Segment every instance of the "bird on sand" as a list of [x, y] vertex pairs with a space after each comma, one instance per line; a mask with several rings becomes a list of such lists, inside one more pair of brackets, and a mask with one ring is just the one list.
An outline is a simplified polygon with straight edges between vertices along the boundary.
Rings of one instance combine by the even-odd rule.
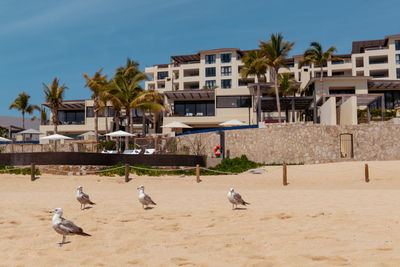
[[[250, 203], [244, 201], [239, 193], [234, 192], [234, 189], [232, 188], [231, 187], [227, 195], [228, 200], [232, 203], [232, 209], [238, 208], [237, 207], [238, 204], [243, 205], [249, 205]], [[235, 206], [236, 204], [236, 208]]]
[[86, 233], [79, 227], [72, 222], [62, 217], [63, 212], [62, 208], [57, 208], [49, 212], [51, 213], [55, 213], [53, 216], [52, 221], [52, 225], [55, 231], [63, 236], [62, 242], [59, 244], [60, 248], [63, 244], [66, 244], [65, 240], [67, 235], [77, 235], [86, 236], [90, 236], [92, 235]]
[[[81, 186], [80, 185], [77, 189], [77, 195], [76, 197], [79, 202], [80, 202], [81, 206], [81, 210], [85, 209], [85, 205], [87, 204], [94, 205], [96, 204], [94, 203], [90, 200], [89, 195], [86, 194], [82, 192], [83, 187]], [[83, 204], [83, 209], [82, 207]]]
[[151, 198], [151, 197], [144, 193], [144, 186], [142, 185], [137, 188], [139, 191], [138, 199], [142, 206], [144, 210], [146, 205], [146, 209], [149, 205], [157, 205]]

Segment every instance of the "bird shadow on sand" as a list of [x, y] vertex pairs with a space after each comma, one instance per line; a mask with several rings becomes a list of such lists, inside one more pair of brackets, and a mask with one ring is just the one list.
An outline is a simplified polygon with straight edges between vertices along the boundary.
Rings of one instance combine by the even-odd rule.
[[89, 206], [84, 208], [81, 210], [86, 210], [94, 208], [91, 206]]
[[147, 210], [151, 210], [155, 208], [153, 207], [146, 207], [143, 209]]
[[125, 181], [127, 182], [131, 182], [129, 181], [133, 180], [133, 178], [129, 178]]
[[63, 243], [58, 243], [59, 247], [62, 247], [63, 245], [71, 243], [71, 241], [67, 241]]
[[247, 208], [241, 207], [237, 207], [237, 208], [232, 209], [234, 210], [247, 210]]

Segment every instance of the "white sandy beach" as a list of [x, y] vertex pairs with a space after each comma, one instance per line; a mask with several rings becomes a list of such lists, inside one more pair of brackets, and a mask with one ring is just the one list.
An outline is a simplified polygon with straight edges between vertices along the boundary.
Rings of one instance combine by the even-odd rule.
[[[128, 183], [123, 183], [124, 177], [112, 177], [86, 176], [81, 177], [41, 175], [38, 180], [31, 182], [29, 176], [0, 175], [0, 266], [124, 266], [128, 265], [153, 266], [330, 266], [342, 265], [363, 266], [400, 266], [400, 161], [385, 162], [369, 162], [371, 183], [364, 183], [364, 162], [358, 162], [297, 166], [288, 166], [288, 187], [282, 186], [282, 167], [265, 167], [266, 173], [262, 175], [248, 174], [221, 176], [203, 176], [200, 184], [196, 184], [194, 176], [181, 178], [169, 176], [153, 177], [131, 175], [132, 180]], [[52, 229], [50, 210], [57, 207], [63, 208], [65, 217], [83, 228], [92, 237], [68, 236], [69, 243], [60, 248], [57, 243], [63, 238]], [[250, 205], [247, 209], [233, 210], [226, 197], [229, 187], [234, 187]], [[158, 205], [153, 210], [143, 210], [137, 199], [137, 186], [144, 184], [146, 191]], [[82, 185], [84, 190], [96, 204], [93, 208], [82, 211], [75, 197], [77, 185]]]

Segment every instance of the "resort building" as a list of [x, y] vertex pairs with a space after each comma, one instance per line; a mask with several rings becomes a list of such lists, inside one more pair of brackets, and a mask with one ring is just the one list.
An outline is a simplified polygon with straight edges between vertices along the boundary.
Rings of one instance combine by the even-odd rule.
[[[256, 87], [258, 82], [255, 76], [243, 80], [240, 75], [240, 71], [243, 66], [242, 57], [250, 50], [241, 50], [237, 48], [223, 48], [199, 51], [195, 54], [172, 56], [170, 64], [160, 64], [146, 68], [145, 73], [152, 78], [145, 83], [145, 89], [155, 89], [164, 95], [164, 100], [167, 111], [163, 119], [164, 125], [173, 121], [178, 121], [199, 129], [220, 127], [220, 123], [233, 119], [239, 120], [248, 124], [257, 124], [256, 99]], [[342, 60], [327, 63], [321, 74], [320, 68], [312, 64], [299, 68], [299, 63], [303, 55], [290, 57], [286, 62], [289, 69], [283, 68], [278, 72], [283, 73], [288, 72], [301, 90], [309, 86], [314, 86], [316, 94], [319, 122], [326, 124], [357, 124], [357, 108], [377, 108], [383, 105], [387, 108], [392, 109], [400, 106], [400, 35], [390, 35], [381, 40], [365, 41], [353, 41], [351, 54], [334, 55]], [[296, 100], [281, 97], [282, 113], [287, 113], [284, 117], [287, 122], [305, 120], [299, 111], [311, 109], [314, 101], [310, 97]], [[261, 121], [267, 122], [276, 120], [276, 106], [273, 99], [269, 94], [274, 85], [269, 69], [266, 74], [266, 81], [261, 82], [262, 110]], [[342, 104], [346, 104], [339, 116]], [[166, 132], [171, 131], [167, 128], [162, 129]], [[319, 78], [324, 76], [322, 84]]]
[[[75, 138], [79, 135], [92, 131], [93, 132], [95, 128], [95, 122], [93, 106], [94, 102], [93, 100], [64, 100], [61, 107], [58, 111], [58, 117], [59, 121], [57, 129], [58, 133], [64, 135]], [[107, 128], [109, 132], [113, 131], [115, 122], [114, 119], [114, 108], [110, 105], [103, 109], [98, 115], [98, 132], [102, 135], [106, 133]], [[50, 113], [50, 118], [46, 121], [42, 121], [40, 127], [40, 132], [46, 135], [53, 134], [54, 132], [54, 126], [52, 122], [52, 117], [54, 114]], [[142, 125], [142, 112], [135, 110], [133, 111], [134, 130], [141, 133]], [[120, 117], [123, 126], [127, 124], [127, 120], [124, 111], [121, 118]], [[42, 106], [49, 107], [47, 103], [43, 103]]]

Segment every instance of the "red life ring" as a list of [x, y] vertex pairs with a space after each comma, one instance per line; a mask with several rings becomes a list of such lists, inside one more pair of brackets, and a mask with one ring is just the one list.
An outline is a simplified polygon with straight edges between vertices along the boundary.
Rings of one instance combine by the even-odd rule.
[[220, 156], [221, 154], [220, 149], [221, 149], [220, 145], [217, 145], [214, 150], [214, 154], [217, 156]]

